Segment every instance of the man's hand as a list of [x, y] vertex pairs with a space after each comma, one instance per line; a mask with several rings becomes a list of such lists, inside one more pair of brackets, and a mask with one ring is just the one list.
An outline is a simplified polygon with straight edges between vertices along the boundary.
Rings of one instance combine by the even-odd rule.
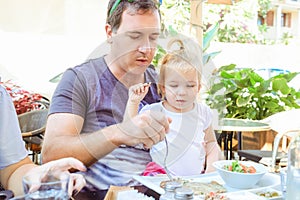
[[155, 144], [163, 140], [166, 134], [169, 130], [169, 124], [172, 120], [166, 117], [162, 112], [156, 111], [146, 111], [146, 112], [138, 115], [121, 123], [122, 124], [116, 124], [123, 134], [117, 137], [121, 137], [118, 139], [119, 145], [124, 144], [130, 146], [134, 146], [138, 144], [143, 144], [145, 148], [149, 148]]

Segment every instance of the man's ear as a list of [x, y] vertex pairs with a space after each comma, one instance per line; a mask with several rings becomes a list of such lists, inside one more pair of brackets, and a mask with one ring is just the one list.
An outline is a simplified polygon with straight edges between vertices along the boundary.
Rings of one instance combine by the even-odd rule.
[[107, 38], [108, 39], [110, 39], [112, 36], [112, 31], [113, 33], [112, 28], [110, 24], [106, 24], [105, 26], [105, 30]]

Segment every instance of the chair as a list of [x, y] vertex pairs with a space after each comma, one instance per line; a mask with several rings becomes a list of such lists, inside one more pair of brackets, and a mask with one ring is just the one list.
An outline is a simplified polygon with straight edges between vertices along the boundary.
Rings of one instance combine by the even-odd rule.
[[[271, 167], [271, 171], [276, 171], [276, 161], [279, 161], [282, 157], [286, 156], [287, 151], [288, 147], [287, 139], [293, 139], [300, 131], [300, 123], [296, 120], [300, 118], [300, 109], [292, 109], [292, 110], [280, 112], [273, 115], [261, 121], [269, 124], [272, 130], [276, 131], [277, 133], [273, 142], [272, 151], [248, 150], [239, 150], [237, 154], [241, 157], [258, 162], [262, 162], [261, 159], [264, 159], [267, 164]], [[278, 152], [280, 144], [280, 141], [282, 146], [281, 151], [282, 152]]]
[[43, 136], [45, 131], [47, 117], [48, 113], [48, 109], [41, 109], [39, 110], [35, 110], [18, 115], [19, 124], [22, 134], [23, 140], [25, 141], [28, 151], [29, 149], [32, 153], [32, 161], [37, 164], [40, 164], [38, 157], [41, 151], [41, 145], [43, 140]]

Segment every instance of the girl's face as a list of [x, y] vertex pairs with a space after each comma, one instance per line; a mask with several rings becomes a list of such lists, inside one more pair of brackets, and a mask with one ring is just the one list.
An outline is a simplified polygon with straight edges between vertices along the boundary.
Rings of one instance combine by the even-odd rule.
[[178, 69], [170, 69], [170, 67], [167, 67], [165, 73], [165, 81], [162, 87], [162, 92], [164, 93], [166, 100], [164, 103], [165, 108], [173, 112], [187, 112], [193, 109], [195, 100], [200, 89], [201, 88], [200, 81], [197, 76], [196, 69], [193, 69], [185, 71]]

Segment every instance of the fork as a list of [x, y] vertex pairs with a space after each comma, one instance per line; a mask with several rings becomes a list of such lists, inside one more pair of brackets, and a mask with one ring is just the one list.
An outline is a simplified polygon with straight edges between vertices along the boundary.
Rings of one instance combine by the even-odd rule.
[[167, 167], [166, 161], [168, 156], [169, 148], [168, 142], [166, 136], [165, 138], [164, 141], [165, 139], [166, 149], [166, 153], [164, 158], [164, 162], [163, 165], [165, 166], [163, 166], [165, 170], [168, 177], [171, 181], [174, 180], [174, 179], [171, 174], [171, 173]]

